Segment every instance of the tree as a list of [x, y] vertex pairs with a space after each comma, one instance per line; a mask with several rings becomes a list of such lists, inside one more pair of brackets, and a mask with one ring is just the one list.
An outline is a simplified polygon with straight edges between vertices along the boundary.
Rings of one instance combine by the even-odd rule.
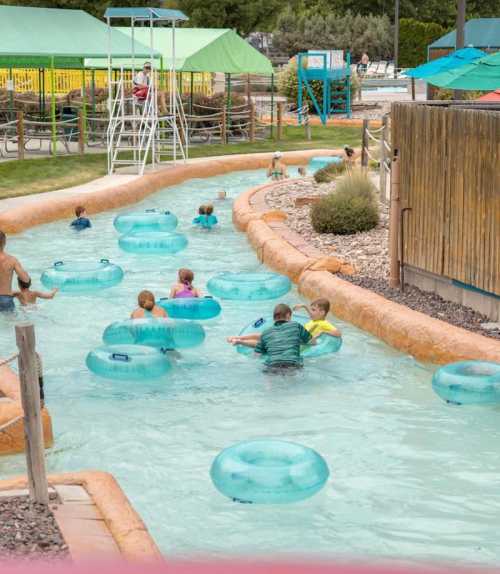
[[427, 60], [427, 46], [446, 33], [446, 29], [435, 23], [422, 22], [412, 19], [404, 18], [400, 20], [400, 38], [399, 44], [400, 56], [399, 61], [401, 67], [415, 67], [423, 63]]

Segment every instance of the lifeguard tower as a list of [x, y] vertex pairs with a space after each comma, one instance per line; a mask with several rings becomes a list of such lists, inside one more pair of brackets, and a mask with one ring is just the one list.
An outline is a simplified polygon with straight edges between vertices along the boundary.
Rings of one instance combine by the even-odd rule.
[[[311, 51], [299, 53], [297, 57], [298, 79], [298, 94], [299, 124], [302, 122], [303, 93], [305, 88], [323, 125], [334, 114], [344, 114], [351, 118], [351, 80], [350, 53], [339, 50], [330, 51]], [[320, 100], [315, 96], [312, 86], [312, 81], [319, 81], [322, 85], [322, 91]]]
[[[107, 132], [108, 174], [112, 174], [118, 166], [133, 166], [138, 174], [142, 175], [148, 159], [153, 166], [161, 161], [183, 159], [187, 159], [187, 130], [180, 96], [177, 89], [175, 55], [175, 29], [178, 22], [189, 20], [181, 11], [167, 9], [144, 7], [111, 7], [106, 10], [105, 15], [108, 27], [109, 44], [108, 57], [108, 104], [109, 122]], [[155, 48], [154, 30], [156, 25], [167, 22], [172, 26], [172, 42], [168, 70], [168, 101], [159, 115], [159, 72], [163, 65], [161, 54]], [[111, 54], [112, 22], [117, 19], [130, 21], [130, 59], [114, 61]], [[134, 94], [134, 79], [143, 66], [144, 58], [137, 59], [137, 46], [144, 53], [144, 27], [148, 27], [150, 73], [147, 79], [149, 87], [146, 98], [138, 99]], [[135, 35], [137, 25], [141, 27], [141, 44], [137, 43]]]

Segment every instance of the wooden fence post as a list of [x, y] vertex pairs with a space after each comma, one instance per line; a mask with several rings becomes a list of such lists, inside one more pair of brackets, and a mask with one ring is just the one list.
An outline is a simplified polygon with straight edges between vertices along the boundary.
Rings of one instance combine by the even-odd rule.
[[17, 113], [17, 138], [18, 142], [17, 149], [17, 159], [21, 160], [24, 159], [25, 136], [24, 125], [24, 112], [20, 110]]
[[277, 107], [277, 134], [276, 138], [278, 142], [282, 139], [283, 131], [283, 115], [284, 103], [282, 102], [278, 102]]
[[391, 199], [390, 210], [389, 233], [389, 246], [390, 268], [390, 278], [389, 282], [391, 287], [398, 287], [400, 283], [399, 248], [400, 205], [400, 179], [398, 149], [395, 149], [391, 165]]
[[226, 144], [227, 142], [227, 124], [226, 109], [227, 108], [223, 107], [221, 113], [221, 143]]
[[30, 498], [35, 502], [47, 505], [49, 501], [48, 494], [48, 485], [45, 465], [43, 427], [42, 423], [37, 363], [35, 351], [35, 333], [33, 324], [23, 324], [15, 326], [16, 340], [19, 351], [18, 363], [22, 405], [24, 414], [25, 449], [26, 453], [28, 479]]
[[379, 172], [380, 180], [379, 178], [380, 199], [385, 202], [387, 199], [386, 191], [387, 183], [387, 178], [386, 161], [388, 156], [388, 152], [386, 147], [386, 143], [388, 138], [388, 118], [386, 114], [382, 118], [382, 127], [380, 139], [380, 165]]
[[255, 106], [253, 102], [254, 101], [249, 100], [249, 140], [251, 143], [255, 142]]
[[411, 97], [412, 101], [415, 101], [416, 96], [415, 91], [415, 78], [412, 77], [411, 80]]
[[84, 115], [82, 110], [79, 110], [78, 115], [78, 149], [80, 154], [84, 154], [85, 150], [85, 144], [84, 121]]
[[363, 119], [362, 134], [362, 141], [361, 160], [361, 164], [362, 168], [368, 168], [368, 149], [369, 141], [368, 137], [369, 119]]

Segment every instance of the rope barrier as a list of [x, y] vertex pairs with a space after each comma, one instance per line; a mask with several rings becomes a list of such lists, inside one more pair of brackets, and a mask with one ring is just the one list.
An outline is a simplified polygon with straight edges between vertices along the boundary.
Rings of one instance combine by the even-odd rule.
[[24, 415], [20, 415], [12, 419], [6, 423], [0, 426], [0, 432], [4, 432], [9, 429], [12, 425], [13, 426], [24, 418]]
[[6, 359], [0, 360], [0, 367], [5, 365], [11, 362], [17, 358], [18, 358], [19, 354], [17, 352]]
[[2, 124], [0, 124], [0, 129], [13, 125], [17, 124], [17, 120], [15, 120]]

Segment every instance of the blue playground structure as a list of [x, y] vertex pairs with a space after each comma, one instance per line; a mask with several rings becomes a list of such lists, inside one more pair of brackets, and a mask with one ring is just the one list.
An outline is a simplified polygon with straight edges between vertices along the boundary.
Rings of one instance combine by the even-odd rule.
[[[333, 59], [330, 52], [324, 51], [310, 52], [302, 52], [297, 55], [298, 77], [298, 95], [299, 123], [302, 123], [303, 93], [305, 88], [321, 121], [324, 126], [332, 114], [346, 114], [349, 119], [351, 115], [351, 82], [350, 53], [346, 52], [345, 59], [340, 67], [333, 66]], [[322, 97], [320, 103], [314, 94], [311, 83], [313, 81], [322, 81]]]

